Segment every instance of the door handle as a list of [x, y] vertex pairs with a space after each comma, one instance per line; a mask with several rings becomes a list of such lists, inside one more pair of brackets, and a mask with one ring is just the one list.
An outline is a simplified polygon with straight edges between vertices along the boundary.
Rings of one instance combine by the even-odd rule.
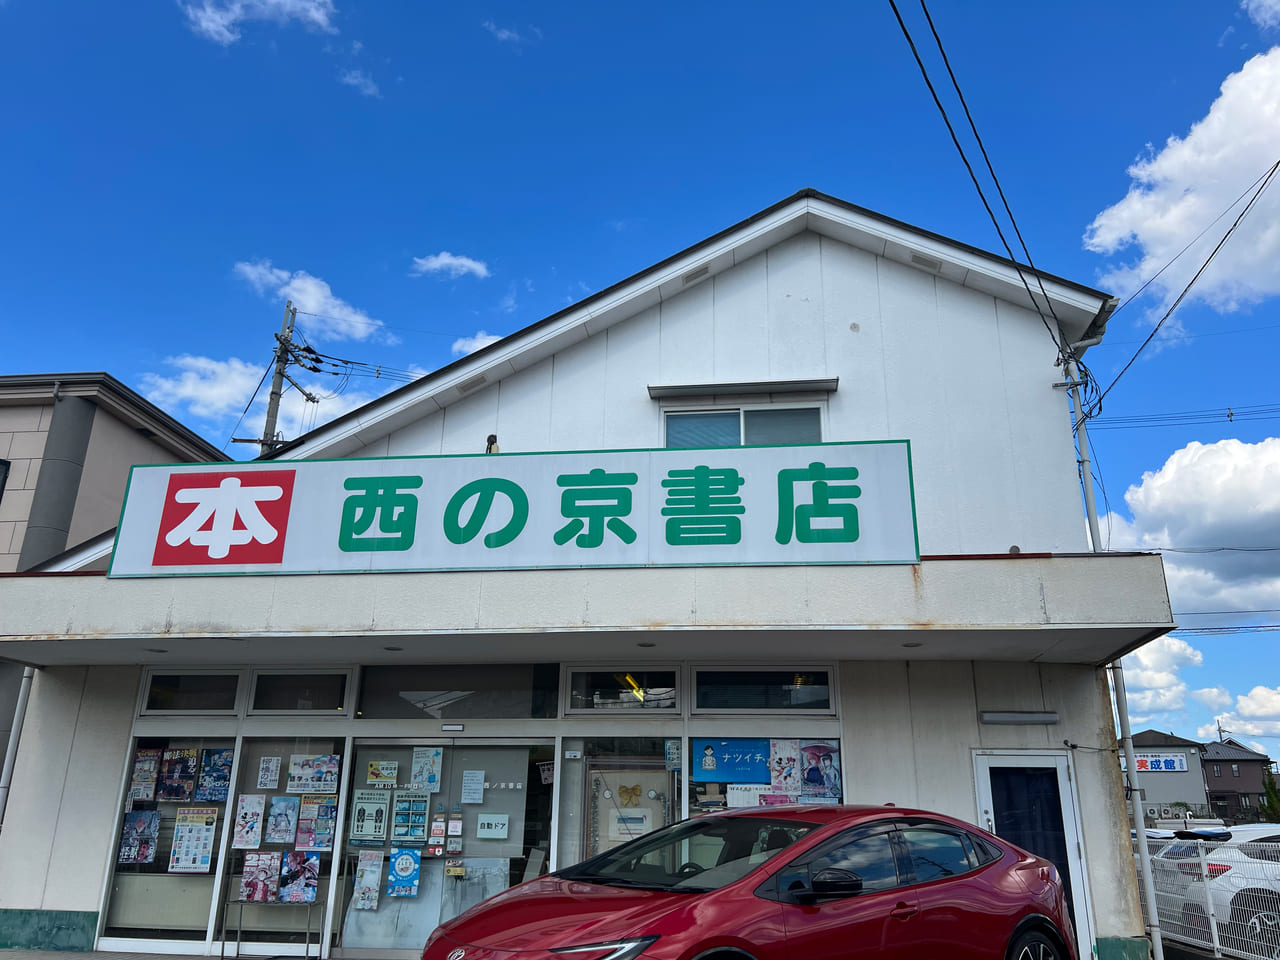
[[890, 917], [897, 919], [906, 919], [918, 913], [918, 907], [900, 901], [895, 908], [890, 911]]

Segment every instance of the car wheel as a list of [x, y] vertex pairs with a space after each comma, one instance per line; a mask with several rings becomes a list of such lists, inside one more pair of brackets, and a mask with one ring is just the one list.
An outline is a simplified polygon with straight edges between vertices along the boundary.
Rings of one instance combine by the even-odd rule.
[[1036, 929], [1022, 933], [1012, 944], [1008, 953], [1008, 960], [1063, 960], [1064, 956], [1056, 942], [1044, 933]]
[[1249, 945], [1249, 951], [1259, 956], [1273, 960], [1280, 957], [1280, 901], [1268, 900], [1246, 911], [1243, 920], [1243, 934]]

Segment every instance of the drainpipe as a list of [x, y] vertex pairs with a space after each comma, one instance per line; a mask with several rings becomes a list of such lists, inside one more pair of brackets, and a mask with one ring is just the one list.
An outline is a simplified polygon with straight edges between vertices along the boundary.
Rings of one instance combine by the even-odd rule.
[[0, 830], [3, 829], [4, 816], [18, 748], [33, 679], [35, 671], [35, 667], [27, 666], [24, 670], [15, 709], [14, 720], [7, 747], [2, 772], [0, 772]]
[[[1140, 816], [1140, 792], [1136, 785], [1137, 765], [1133, 746], [1122, 662], [1118, 659], [1110, 664], [1116, 711], [1121, 733], [1121, 748], [1125, 757], [1127, 770], [1134, 779], [1130, 794], [1140, 870], [1148, 917], [1153, 960], [1165, 960], [1144, 818]], [[1075, 360], [1076, 350], [1100, 343], [1101, 336], [1071, 344], [1066, 361], [1066, 369], [1077, 427], [1076, 431], [1079, 450], [1086, 512], [1093, 552], [1101, 552], [1101, 541], [1092, 481], [1086, 420], [1079, 392], [1078, 368]]]

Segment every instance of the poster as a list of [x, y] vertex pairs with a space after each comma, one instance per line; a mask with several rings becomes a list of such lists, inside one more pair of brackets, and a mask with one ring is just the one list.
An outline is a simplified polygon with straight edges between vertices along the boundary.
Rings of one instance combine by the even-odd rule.
[[245, 854], [240, 889], [239, 900], [251, 902], [273, 902], [277, 897], [282, 856], [279, 851]]
[[238, 797], [232, 844], [233, 849], [257, 849], [261, 843], [266, 796], [259, 794], [243, 794]]
[[487, 813], [482, 812], [477, 816], [476, 838], [481, 839], [504, 839], [508, 838], [509, 814]]
[[217, 807], [190, 807], [177, 811], [173, 839], [168, 868], [168, 872], [189, 873], [209, 873], [212, 857], [212, 851], [216, 835]]
[[410, 785], [417, 790], [424, 790], [430, 793], [439, 792], [441, 787], [441, 771], [443, 759], [443, 747], [415, 747], [413, 751], [410, 780]]
[[275, 796], [271, 798], [266, 824], [265, 842], [293, 844], [295, 839], [300, 804], [299, 797]]
[[260, 789], [273, 790], [278, 789], [281, 766], [281, 757], [264, 757], [260, 760], [256, 788]]
[[332, 851], [337, 810], [336, 798], [332, 796], [307, 794], [300, 797], [299, 816], [296, 837], [296, 849], [303, 851]]
[[339, 755], [290, 755], [286, 793], [313, 793], [336, 794], [338, 786]]
[[398, 762], [385, 760], [368, 761], [366, 782], [370, 785], [380, 785], [384, 784], [394, 786], [398, 778]]
[[313, 853], [290, 851], [284, 854], [281, 868], [278, 898], [280, 902], [302, 902], [311, 903], [315, 901], [320, 865], [318, 856]]
[[155, 799], [155, 793], [159, 768], [163, 751], [159, 748], [140, 748], [136, 751], [128, 799], [149, 801]]
[[381, 881], [383, 854], [381, 850], [364, 850], [359, 852], [359, 857], [354, 879], [352, 898], [352, 908], [356, 910], [377, 910]]
[[163, 752], [156, 794], [156, 799], [183, 802], [191, 801], [193, 797], [197, 770], [197, 749], [170, 749]]
[[431, 794], [413, 791], [396, 791], [394, 797], [393, 823], [392, 840], [404, 843], [423, 843], [428, 839], [427, 826]]
[[387, 897], [416, 897], [418, 893], [421, 855], [418, 849], [392, 848], [390, 852], [390, 860], [386, 891]]
[[695, 782], [738, 783], [770, 783], [770, 741], [756, 738], [696, 738], [691, 738], [691, 762], [690, 779]]
[[799, 740], [799, 753], [801, 760], [803, 785], [801, 792], [806, 799], [817, 798], [840, 798], [842, 794], [838, 742], [830, 739]]
[[608, 838], [613, 841], [624, 841], [633, 839], [649, 832], [652, 828], [651, 812], [649, 808], [619, 809], [615, 808], [607, 813], [608, 825]]
[[799, 741], [795, 739], [774, 739], [769, 741], [770, 747], [769, 769], [770, 775], [769, 782], [774, 793], [800, 794], [802, 785], [800, 762]]
[[194, 798], [195, 802], [226, 802], [228, 795], [232, 769], [233, 748], [216, 748], [202, 750], [198, 784], [195, 789]]
[[[771, 794], [773, 788], [768, 784], [727, 784], [726, 789], [726, 806], [730, 808], [753, 807], [763, 805], [759, 799], [763, 795]], [[788, 798], [790, 802], [794, 802], [793, 798]]]
[[484, 802], [484, 770], [464, 770], [462, 776], [461, 797], [460, 802], [464, 804], [479, 804]]
[[146, 864], [154, 862], [160, 824], [160, 813], [156, 811], [132, 811], [125, 815], [117, 863]]
[[359, 789], [352, 792], [352, 810], [349, 831], [349, 839], [353, 841], [382, 841], [386, 839], [387, 832], [388, 810], [390, 799], [388, 791]]

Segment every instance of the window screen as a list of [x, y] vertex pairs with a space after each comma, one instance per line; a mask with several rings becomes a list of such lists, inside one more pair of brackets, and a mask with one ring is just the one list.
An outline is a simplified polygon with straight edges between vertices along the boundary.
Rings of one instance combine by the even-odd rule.
[[783, 408], [771, 409], [747, 410], [743, 412], [743, 444], [748, 445], [818, 443], [822, 441], [818, 408]]
[[666, 419], [666, 446], [670, 449], [758, 445], [817, 443], [822, 441], [819, 409], [814, 407], [804, 408], [770, 408], [682, 413], [668, 413]]
[[740, 417], [738, 410], [728, 412], [672, 414], [667, 415], [667, 448], [674, 449], [732, 446], [739, 446], [741, 442]]

